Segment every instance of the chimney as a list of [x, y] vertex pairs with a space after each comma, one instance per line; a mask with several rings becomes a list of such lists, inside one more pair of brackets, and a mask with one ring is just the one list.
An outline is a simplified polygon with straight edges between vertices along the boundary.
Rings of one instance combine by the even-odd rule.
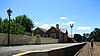
[[59, 29], [59, 24], [56, 24], [56, 28]]

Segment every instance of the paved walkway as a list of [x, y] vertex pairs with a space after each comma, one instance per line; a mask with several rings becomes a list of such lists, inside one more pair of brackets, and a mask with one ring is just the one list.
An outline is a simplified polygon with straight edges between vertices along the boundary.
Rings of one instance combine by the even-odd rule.
[[38, 45], [26, 45], [20, 46], [6, 47], [0, 47], [0, 56], [11, 56], [16, 54], [21, 53], [28, 51], [42, 50], [50, 50], [55, 49], [59, 48], [57, 49], [67, 47], [75, 45], [81, 44], [83, 43], [69, 43], [61, 44], [63, 43], [59, 44], [52, 44]]
[[89, 51], [90, 47], [88, 42], [83, 48], [79, 50], [80, 51], [76, 53], [78, 54], [74, 56], [90, 56], [91, 54], [90, 53], [90, 49]]
[[100, 46], [97, 46], [95, 44], [93, 49], [92, 50], [90, 43], [87, 43], [77, 54], [76, 56], [100, 56]]
[[[67, 46], [65, 45], [69, 46], [74, 44], [48, 44], [46, 45], [29, 45], [21, 46], [7, 47], [0, 47], [0, 56], [11, 56], [11, 55], [23, 52], [33, 50], [44, 49], [48, 49], [58, 47]], [[90, 43], [89, 42], [77, 53], [79, 54], [75, 56], [100, 56], [100, 46], [96, 46], [95, 44], [93, 49], [92, 50]], [[41, 47], [41, 48], [40, 49], [40, 47]]]

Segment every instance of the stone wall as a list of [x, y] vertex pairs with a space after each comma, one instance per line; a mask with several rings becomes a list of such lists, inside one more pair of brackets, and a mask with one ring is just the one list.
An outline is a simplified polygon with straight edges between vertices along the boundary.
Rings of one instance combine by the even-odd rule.
[[[38, 38], [35, 36], [31, 36], [17, 35], [10, 35], [10, 45], [22, 45], [35, 44], [39, 44], [52, 43], [57, 43], [58, 41], [58, 39], [55, 39], [43, 37]], [[0, 32], [0, 45], [4, 45], [3, 46], [7, 45], [8, 41], [8, 35], [6, 34], [1, 34]]]

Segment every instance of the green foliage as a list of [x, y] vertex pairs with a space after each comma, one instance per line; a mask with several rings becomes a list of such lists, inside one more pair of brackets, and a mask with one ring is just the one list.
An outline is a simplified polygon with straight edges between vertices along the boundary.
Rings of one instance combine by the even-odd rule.
[[0, 25], [2, 22], [2, 18], [0, 18]]
[[96, 28], [95, 29], [95, 30], [91, 32], [90, 37], [90, 38], [95, 40], [96, 41], [100, 41], [100, 29]]
[[8, 24], [8, 19], [6, 17], [3, 21], [3, 24]]
[[3, 24], [0, 24], [0, 33], [1, 33], [3, 28]]
[[8, 24], [4, 24], [2, 25], [2, 29], [3, 31], [1, 32], [6, 33], [8, 32]]
[[0, 18], [0, 32], [2, 32], [2, 18]]
[[82, 40], [83, 38], [83, 41], [86, 41], [86, 34], [84, 32], [83, 36]]
[[8, 19], [6, 18], [2, 21], [1, 26], [1, 33], [7, 33], [8, 31], [7, 32], [8, 28]]
[[79, 34], [74, 34], [74, 38], [77, 42], [81, 42], [82, 40], [82, 36]]
[[[14, 18], [12, 19], [10, 19], [10, 33], [12, 34], [16, 34], [16, 35], [20, 34], [24, 34], [24, 32], [31, 32], [31, 29], [34, 28], [34, 24], [33, 24], [31, 19], [30, 21], [30, 17], [29, 19], [26, 15], [22, 15], [20, 16], [16, 16], [14, 20]], [[6, 17], [3, 21], [1, 17], [0, 19], [0, 33], [8, 33], [8, 19]]]
[[16, 34], [16, 35], [20, 34], [24, 34], [25, 28], [19, 24], [14, 23], [16, 22], [11, 22], [10, 29], [11, 34]]
[[15, 18], [16, 23], [17, 23], [23, 26], [24, 28], [25, 26], [25, 31], [27, 32], [31, 32], [31, 29], [34, 28], [34, 24], [33, 23], [31, 19], [30, 21], [30, 17], [29, 19], [26, 15], [20, 15], [16, 17]]

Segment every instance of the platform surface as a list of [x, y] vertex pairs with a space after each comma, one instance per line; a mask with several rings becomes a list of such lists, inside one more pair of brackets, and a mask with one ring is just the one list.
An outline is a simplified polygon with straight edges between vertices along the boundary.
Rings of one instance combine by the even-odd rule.
[[0, 47], [0, 56], [9, 56], [14, 55], [20, 53], [22, 53], [28, 51], [34, 51], [41, 50], [39, 51], [44, 50], [49, 51], [50, 50], [62, 48], [69, 47], [74, 45], [83, 44], [81, 43], [63, 43], [65, 44], [61, 43], [59, 44], [51, 44], [37, 45], [30, 45], [16, 46], [4, 47]]

